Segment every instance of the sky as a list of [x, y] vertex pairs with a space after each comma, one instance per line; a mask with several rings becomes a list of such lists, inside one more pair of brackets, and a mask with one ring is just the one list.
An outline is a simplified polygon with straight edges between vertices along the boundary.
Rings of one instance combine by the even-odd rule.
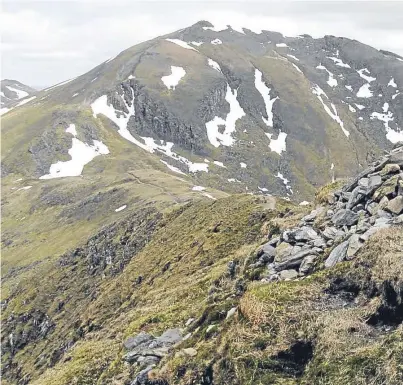
[[403, 1], [279, 1], [159, 1], [111, 0], [2, 0], [2, 10], [0, 14], [1, 54], [1, 78], [15, 79], [34, 87], [45, 87], [82, 74], [125, 49], [138, 43], [191, 25], [200, 20], [207, 20], [215, 24], [231, 24], [252, 29], [263, 29], [280, 32], [287, 36], [307, 33], [315, 37], [327, 35], [342, 36], [358, 40], [379, 49], [383, 49], [403, 55]]

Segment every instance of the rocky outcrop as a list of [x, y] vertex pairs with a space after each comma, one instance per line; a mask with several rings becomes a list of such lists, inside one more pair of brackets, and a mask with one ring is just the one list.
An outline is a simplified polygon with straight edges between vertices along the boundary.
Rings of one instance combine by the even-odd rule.
[[[172, 347], [173, 347], [183, 340], [181, 329], [168, 329], [160, 337], [155, 337], [145, 332], [141, 332], [133, 337], [129, 337], [123, 344], [127, 352], [122, 359], [130, 364], [136, 364], [140, 370], [135, 379], [131, 383], [131, 385], [144, 385], [149, 384], [148, 378], [148, 374], [160, 361], [164, 357], [168, 355]], [[194, 353], [193, 351], [188, 353]]]
[[250, 265], [251, 269], [266, 266], [267, 271], [262, 279], [268, 281], [289, 280], [304, 276], [312, 272], [316, 264], [324, 260], [324, 268], [329, 268], [344, 260], [353, 258], [369, 238], [382, 229], [390, 227], [403, 225], [403, 145], [396, 148], [380, 160], [365, 170], [356, 178], [341, 189], [331, 194], [328, 198], [330, 203], [328, 207], [318, 207], [302, 218], [299, 226], [283, 231], [279, 237], [271, 237], [269, 241], [260, 247], [256, 253], [257, 261]]

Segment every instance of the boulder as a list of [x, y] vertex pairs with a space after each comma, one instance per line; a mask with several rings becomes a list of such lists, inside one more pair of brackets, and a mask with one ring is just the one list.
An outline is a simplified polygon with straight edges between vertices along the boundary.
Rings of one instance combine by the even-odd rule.
[[343, 236], [344, 234], [344, 232], [332, 226], [330, 227], [326, 227], [325, 229], [322, 233], [323, 237], [328, 240], [334, 240]]
[[347, 203], [346, 207], [347, 209], [351, 209], [359, 203], [365, 198], [366, 194], [366, 188], [365, 188], [361, 186], [357, 186], [352, 192]]
[[396, 215], [398, 215], [402, 213], [403, 211], [403, 196], [398, 196], [389, 201], [389, 202], [386, 207], [386, 210]]
[[279, 273], [281, 281], [282, 280], [289, 280], [294, 279], [298, 277], [298, 272], [295, 270], [292, 269], [288, 270], [284, 270]]
[[325, 262], [325, 268], [329, 268], [342, 261], [346, 258], [348, 246], [349, 244], [349, 240], [343, 242], [334, 248]]
[[382, 179], [380, 175], [373, 175], [369, 177], [368, 186], [368, 188], [367, 186], [368, 191], [372, 191], [378, 187], [382, 184]]
[[305, 275], [311, 272], [312, 272], [317, 256], [315, 255], [309, 255], [305, 257], [302, 262], [299, 269], [299, 273], [302, 275]]
[[302, 250], [296, 253], [289, 255], [286, 259], [281, 262], [275, 262], [274, 266], [276, 271], [279, 271], [287, 269], [299, 267], [302, 262], [303, 259], [308, 255], [317, 253], [317, 249], [313, 249], [309, 248], [308, 249]]
[[277, 246], [276, 251], [276, 255], [274, 261], [277, 262], [282, 262], [288, 258], [294, 253], [302, 249], [301, 248], [300, 246], [292, 246], [286, 242], [282, 242]]
[[276, 250], [268, 241], [267, 243], [261, 246], [258, 250], [257, 254], [259, 258], [260, 261], [264, 263], [269, 263], [273, 261], [276, 254]]
[[392, 197], [396, 190], [399, 182], [401, 178], [400, 174], [396, 175], [395, 175], [388, 179], [374, 192], [373, 197], [375, 200], [379, 201], [384, 197], [388, 197], [388, 198]]
[[331, 220], [334, 225], [339, 227], [344, 226], [344, 225], [349, 226], [353, 225], [357, 223], [359, 218], [359, 215], [351, 210], [347, 209], [341, 209], [333, 216]]
[[290, 243], [301, 242], [312, 240], [318, 238], [318, 234], [316, 232], [312, 227], [308, 226], [303, 226], [300, 228], [296, 228], [288, 231], [284, 231], [283, 234], [283, 238], [286, 242]]
[[311, 212], [311, 213], [303, 217], [302, 220], [304, 222], [313, 222], [317, 217], [319, 215], [323, 212], [324, 208], [322, 207], [320, 207], [312, 211]]
[[381, 170], [380, 175], [383, 176], [390, 174], [396, 173], [400, 171], [400, 167], [398, 164], [394, 163], [390, 163], [390, 164], [385, 165], [383, 169]]
[[193, 348], [186, 348], [182, 350], [185, 355], [191, 357], [193, 357], [197, 355], [197, 350]]
[[182, 339], [182, 334], [180, 329], [176, 328], [174, 329], [169, 329], [164, 332], [161, 336], [156, 338], [155, 341], [158, 345], [163, 346], [170, 346], [175, 344], [181, 341]]
[[149, 334], [144, 332], [141, 332], [134, 337], [130, 337], [126, 340], [125, 340], [123, 344], [124, 346], [127, 350], [131, 350], [140, 345], [147, 342], [150, 342], [155, 339], [152, 335]]
[[364, 242], [360, 240], [360, 235], [356, 234], [353, 234], [350, 238], [349, 240], [348, 247], [346, 255], [347, 259], [351, 259], [358, 251], [362, 246], [363, 246]]

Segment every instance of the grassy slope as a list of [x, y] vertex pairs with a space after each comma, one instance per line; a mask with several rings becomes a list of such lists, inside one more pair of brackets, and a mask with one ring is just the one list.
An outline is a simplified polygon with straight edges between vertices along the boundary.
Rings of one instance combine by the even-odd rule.
[[[247, 279], [248, 273], [243, 267], [246, 260], [263, 239], [263, 230], [284, 228], [297, 223], [304, 209], [280, 202], [276, 211], [263, 211], [261, 202], [249, 196], [235, 196], [212, 202], [189, 203], [178, 210], [168, 210], [151, 241], [132, 260], [119, 276], [102, 278], [87, 275], [85, 259], [72, 266], [49, 266], [46, 273], [41, 266], [37, 272], [50, 278], [46, 289], [34, 280], [25, 282], [7, 306], [4, 318], [12, 312], [23, 313], [28, 308], [42, 308], [58, 326], [48, 337], [21, 351], [17, 356], [25, 374], [29, 373], [35, 384], [55, 385], [70, 384], [121, 384], [134, 377], [135, 368], [125, 365], [121, 358], [124, 352], [121, 343], [126, 337], [142, 330], [157, 334], [171, 327], [183, 327], [188, 318], [196, 318], [191, 337], [178, 348], [195, 347], [199, 353], [195, 358], [171, 356], [163, 361], [155, 376], [168, 379], [170, 384], [198, 383], [207, 368], [213, 367], [216, 384], [374, 384], [398, 385], [402, 378], [401, 358], [403, 353], [401, 326], [387, 333], [364, 323], [379, 305], [379, 296], [369, 300], [363, 293], [367, 282], [379, 285], [386, 280], [402, 282], [401, 257], [402, 231], [385, 231], [366, 245], [354, 261], [341, 264], [335, 269], [318, 273], [303, 281], [268, 284], [250, 281], [246, 294], [240, 298], [234, 295], [235, 280], [230, 279], [226, 273], [228, 260], [238, 260], [237, 277]], [[335, 295], [323, 300], [324, 292], [337, 278], [349, 280], [362, 288], [354, 301], [347, 306]], [[313, 359], [290, 369], [285, 357], [297, 340], [313, 347]], [[77, 332], [78, 325], [82, 333], [73, 346], [54, 367], [44, 372], [54, 349]], [[225, 321], [226, 312], [236, 305], [239, 310], [234, 318]], [[294, 214], [283, 218], [277, 215], [290, 207]], [[55, 303], [62, 298], [67, 302], [63, 310], [58, 310]], [[209, 334], [205, 331], [211, 323], [217, 326]], [[45, 363], [38, 364], [37, 358], [40, 353]], [[139, 276], [143, 277], [142, 284], [136, 283]]]

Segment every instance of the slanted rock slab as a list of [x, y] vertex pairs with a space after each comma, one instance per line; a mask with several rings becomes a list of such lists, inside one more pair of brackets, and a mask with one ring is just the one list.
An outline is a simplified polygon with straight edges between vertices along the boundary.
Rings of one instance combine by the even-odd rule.
[[346, 258], [349, 242], [349, 240], [343, 242], [334, 248], [325, 262], [325, 267], [328, 268], [332, 267], [336, 264], [342, 261]]

